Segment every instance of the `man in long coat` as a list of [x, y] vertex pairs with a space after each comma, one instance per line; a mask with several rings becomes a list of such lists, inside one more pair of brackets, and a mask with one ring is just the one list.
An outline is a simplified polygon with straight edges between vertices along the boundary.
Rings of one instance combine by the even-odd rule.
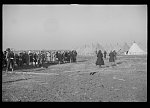
[[109, 53], [110, 59], [109, 57], [109, 62], [115, 62], [115, 56], [113, 52], [112, 51]]
[[104, 52], [104, 57], [106, 60], [106, 56], [107, 52], [105, 50]]
[[99, 65], [100, 68], [102, 64], [103, 66], [104, 64], [103, 55], [100, 49], [97, 54], [97, 58], [96, 65]]
[[117, 53], [114, 49], [113, 54], [114, 52], [114, 59], [116, 60], [117, 59], [116, 55], [117, 57]]

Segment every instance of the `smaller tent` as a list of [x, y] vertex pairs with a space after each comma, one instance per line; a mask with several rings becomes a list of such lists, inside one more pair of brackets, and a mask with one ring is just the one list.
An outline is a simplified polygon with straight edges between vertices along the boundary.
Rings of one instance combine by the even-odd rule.
[[125, 54], [127, 54], [130, 48], [127, 43], [125, 43], [122, 49], [122, 52]]
[[142, 55], [147, 53], [144, 51], [134, 42], [132, 46], [130, 48], [128, 52], [128, 55]]
[[98, 43], [94, 44], [88, 44], [80, 47], [76, 49], [76, 50], [78, 54], [79, 55], [88, 56], [92, 56], [96, 54], [96, 51], [101, 50], [103, 52], [104, 51], [103, 46]]
[[120, 51], [118, 52], [121, 54], [126, 55], [128, 52], [130, 48], [128, 44], [126, 43], [125, 42], [123, 46], [122, 46]]

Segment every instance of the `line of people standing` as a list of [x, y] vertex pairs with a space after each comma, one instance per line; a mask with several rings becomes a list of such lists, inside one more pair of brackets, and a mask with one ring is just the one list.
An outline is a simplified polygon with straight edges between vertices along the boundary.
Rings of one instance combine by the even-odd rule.
[[16, 64], [18, 68], [19, 67], [23, 68], [24, 66], [28, 66], [30, 65], [36, 67], [45, 67], [43, 66], [47, 63], [59, 63], [59, 64], [71, 62], [76, 62], [77, 53], [76, 50], [60, 51], [40, 51], [36, 52], [32, 51], [33, 52], [29, 51], [15, 52], [11, 50], [9, 49], [11, 48], [7, 48], [6, 51], [2, 52], [2, 68], [6, 68], [6, 70], [7, 72], [9, 68], [11, 68], [13, 72], [15, 66]]
[[[105, 65], [103, 57], [103, 54], [101, 50], [99, 50], [97, 54], [96, 52], [97, 56], [96, 65], [100, 65], [98, 66], [101, 67], [101, 65]], [[117, 54], [115, 50], [114, 51], [110, 51], [109, 56], [109, 62], [114, 63], [115, 63], [116, 58], [117, 59], [116, 55], [117, 57]], [[104, 58], [106, 59], [107, 52], [105, 50], [104, 53]]]

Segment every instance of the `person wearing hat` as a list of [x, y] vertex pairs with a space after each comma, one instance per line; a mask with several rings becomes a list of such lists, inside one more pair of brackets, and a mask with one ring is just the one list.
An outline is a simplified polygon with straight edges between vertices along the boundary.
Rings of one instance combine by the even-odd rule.
[[14, 68], [14, 55], [13, 51], [9, 50], [11, 49], [9, 48], [6, 49], [7, 53], [6, 56], [7, 64], [6, 71], [7, 73], [10, 66], [11, 66], [13, 72]]

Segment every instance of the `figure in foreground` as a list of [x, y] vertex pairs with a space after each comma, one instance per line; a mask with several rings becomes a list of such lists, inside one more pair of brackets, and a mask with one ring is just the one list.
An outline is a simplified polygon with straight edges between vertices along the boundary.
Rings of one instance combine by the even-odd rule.
[[97, 54], [97, 58], [96, 65], [99, 65], [100, 69], [102, 64], [103, 66], [104, 64], [103, 55], [100, 49]]

